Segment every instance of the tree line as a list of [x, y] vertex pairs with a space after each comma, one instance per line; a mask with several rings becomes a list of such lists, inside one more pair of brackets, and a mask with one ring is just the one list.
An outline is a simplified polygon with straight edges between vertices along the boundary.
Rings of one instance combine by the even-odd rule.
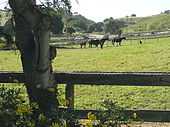
[[120, 33], [118, 32], [122, 29], [121, 28], [125, 27], [127, 23], [125, 21], [117, 19], [115, 19], [111, 17], [106, 19], [102, 22], [96, 22], [89, 20], [83, 16], [81, 15], [76, 15], [74, 16], [73, 14], [72, 18], [71, 16], [68, 22], [69, 26], [68, 28], [72, 31], [66, 31], [71, 34], [75, 32], [80, 32], [91, 33], [95, 32], [108, 33], [115, 34]]

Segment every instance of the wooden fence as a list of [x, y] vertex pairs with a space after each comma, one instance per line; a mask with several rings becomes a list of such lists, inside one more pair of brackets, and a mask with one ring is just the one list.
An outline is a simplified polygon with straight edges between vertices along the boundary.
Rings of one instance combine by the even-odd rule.
[[[77, 85], [96, 85], [96, 87], [100, 85], [125, 86], [162, 86], [162, 87], [166, 86], [170, 86], [170, 73], [166, 72], [116, 72], [112, 73], [106, 72], [99, 73], [95, 72], [94, 73], [90, 72], [81, 72], [65, 73], [58, 72], [54, 73], [56, 84], [66, 84], [66, 93], [65, 98], [69, 101], [67, 109], [62, 109], [60, 110], [65, 110], [73, 113], [81, 119], [86, 118], [87, 118], [87, 114], [90, 112], [95, 113], [97, 113], [101, 111], [93, 110], [75, 110], [74, 107], [74, 86]], [[170, 122], [170, 110], [127, 110], [124, 112], [128, 115], [135, 113], [144, 121], [149, 122]], [[0, 72], [0, 83], [24, 83], [24, 76], [22, 72]]]

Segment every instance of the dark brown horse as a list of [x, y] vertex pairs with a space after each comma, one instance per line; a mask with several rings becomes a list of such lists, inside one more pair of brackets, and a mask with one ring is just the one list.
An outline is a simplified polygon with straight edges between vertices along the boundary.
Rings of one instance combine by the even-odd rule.
[[91, 47], [92, 49], [92, 45], [95, 45], [97, 48], [99, 44], [101, 49], [102, 49], [104, 44], [106, 40], [109, 40], [109, 35], [105, 35], [100, 39], [91, 39], [88, 41], [90, 49]]
[[116, 42], [118, 44], [115, 46], [121, 46], [122, 40], [126, 40], [126, 37], [115, 37], [114, 39], [113, 37], [112, 43], [114, 47]]
[[97, 46], [98, 48], [98, 46], [100, 42], [100, 40], [98, 39], [89, 39], [88, 41], [90, 49], [91, 48], [92, 48], [94, 44], [96, 48]]
[[82, 47], [86, 48], [86, 44], [88, 40], [84, 39], [86, 40], [81, 40], [80, 45], [81, 48], [84, 48]]

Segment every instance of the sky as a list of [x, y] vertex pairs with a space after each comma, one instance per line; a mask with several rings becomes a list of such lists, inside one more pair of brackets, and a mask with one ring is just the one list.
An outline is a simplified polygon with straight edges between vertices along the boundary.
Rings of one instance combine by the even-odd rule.
[[131, 14], [135, 14], [139, 17], [141, 17], [158, 14], [165, 10], [170, 10], [170, 0], [77, 0], [80, 2], [78, 2], [79, 4], [76, 3], [76, 0], [71, 0], [72, 4], [72, 8], [73, 12], [77, 12], [82, 15], [97, 22], [102, 21], [107, 18], [111, 17], [115, 18], [119, 18], [127, 16], [130, 16]]
[[[153, 15], [158, 14], [164, 11], [165, 10], [170, 10], [170, 0], [70, 0], [72, 5], [72, 12], [77, 12], [82, 15], [88, 18], [97, 22], [103, 21], [105, 19], [111, 17], [115, 18], [119, 18], [127, 16], [130, 16], [131, 14], [135, 14], [139, 17], [141, 17]], [[2, 8], [7, 5], [7, 1], [9, 0], [0, 0], [0, 8]], [[42, 1], [44, 0], [40, 0]]]

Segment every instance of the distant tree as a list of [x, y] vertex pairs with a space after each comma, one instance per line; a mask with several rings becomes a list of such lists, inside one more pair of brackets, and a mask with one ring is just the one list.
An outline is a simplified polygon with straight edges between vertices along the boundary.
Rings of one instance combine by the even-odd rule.
[[103, 32], [104, 28], [104, 23], [103, 22], [100, 22], [96, 23], [89, 25], [87, 32], [91, 33], [94, 32]]
[[71, 35], [76, 32], [74, 28], [72, 27], [67, 27], [67, 29], [66, 27], [64, 31], [69, 34]]
[[125, 26], [125, 22], [124, 21], [116, 20], [115, 20], [111, 17], [112, 18], [105, 19], [104, 22], [104, 31], [105, 33], [118, 34], [121, 28]]
[[87, 32], [90, 33], [94, 32], [95, 30], [96, 24], [95, 23], [90, 25], [89, 24]]
[[131, 14], [131, 17], [136, 17], [136, 14]]
[[63, 32], [64, 26], [64, 22], [62, 20], [62, 16], [60, 15], [56, 15], [58, 16], [54, 16], [52, 22], [51, 32], [54, 34], [62, 34]]
[[97, 24], [96, 22], [95, 28], [95, 32], [102, 32], [104, 29], [104, 23], [102, 22], [98, 22]]
[[114, 32], [114, 27], [115, 27], [114, 23], [114, 19], [111, 17], [112, 18], [105, 19], [104, 22], [104, 31], [105, 33], [109, 33], [113, 34]]

